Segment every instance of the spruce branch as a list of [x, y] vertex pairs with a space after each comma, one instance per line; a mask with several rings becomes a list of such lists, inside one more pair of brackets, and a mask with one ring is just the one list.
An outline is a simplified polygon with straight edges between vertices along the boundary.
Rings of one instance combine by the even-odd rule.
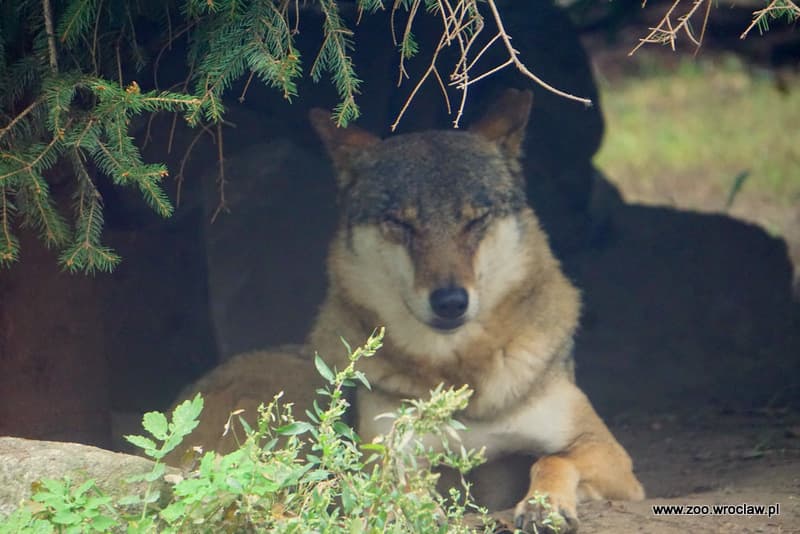
[[[174, 113], [167, 143], [168, 152], [172, 149], [178, 114], [201, 132], [190, 142], [176, 178], [179, 201], [186, 160], [202, 135], [209, 131], [217, 144], [219, 203], [214, 217], [226, 209], [223, 133], [226, 91], [241, 80], [246, 82], [239, 96], [242, 101], [253, 83], [260, 82], [293, 100], [304, 65], [294, 40], [300, 28], [300, 0], [192, 0], [156, 5], [149, 2], [74, 0], [58, 3], [41, 0], [41, 12], [22, 21], [19, 44], [9, 48], [0, 31], [0, 184], [3, 191], [0, 218], [0, 252], [3, 265], [16, 258], [15, 224], [36, 227], [46, 245], [62, 247], [61, 263], [67, 270], [110, 270], [120, 259], [99, 241], [103, 222], [103, 204], [96, 184], [102, 180], [138, 189], [146, 203], [165, 217], [174, 209], [161, 184], [168, 171], [162, 164], [144, 162], [141, 143], [130, 133], [131, 122], [141, 115], [147, 122], [147, 143], [153, 116], [162, 111]], [[548, 85], [526, 67], [503, 24], [495, 0], [391, 0], [356, 0], [357, 24], [364, 14], [390, 8], [390, 29], [399, 54], [398, 80], [413, 86], [391, 129], [395, 129], [424, 83], [435, 79], [449, 113], [454, 113], [454, 127], [459, 125], [470, 87], [503, 69], [514, 68], [543, 87], [568, 98], [588, 102]], [[362, 86], [352, 59], [354, 35], [342, 15], [340, 0], [314, 0], [322, 16], [322, 41], [307, 70], [314, 82], [329, 77], [339, 98], [332, 117], [342, 127], [359, 116], [357, 101]], [[71, 160], [76, 190], [75, 208], [69, 219], [72, 235], [49, 192], [47, 170], [63, 160]], [[432, 59], [418, 80], [409, 80], [409, 62], [423, 47], [415, 28], [426, 15], [440, 20], [442, 33], [431, 53]], [[162, 33], [154, 50], [153, 75], [155, 90], [146, 92], [130, 79], [129, 63], [138, 70], [151, 58], [147, 57], [142, 23], [157, 23]], [[164, 56], [178, 39], [185, 40], [187, 73], [183, 79], [163, 92], [157, 75]], [[763, 14], [773, 16], [793, 0], [773, 0]], [[504, 54], [496, 67], [481, 67], [490, 50]], [[448, 47], [458, 57], [453, 65], [441, 65]], [[497, 26], [489, 36], [483, 24]], [[460, 99], [451, 98], [450, 91], [460, 92]], [[407, 15], [401, 24], [397, 16], [401, 11]]]
[[17, 260], [19, 255], [19, 242], [11, 230], [13, 212], [15, 208], [8, 198], [10, 191], [5, 182], [0, 181], [0, 266], [6, 267]]
[[109, 248], [101, 245], [99, 241], [103, 226], [102, 199], [86, 169], [84, 156], [79, 149], [75, 149], [70, 155], [78, 180], [78, 185], [74, 198], [74, 208], [77, 218], [75, 236], [73, 243], [63, 251], [59, 258], [59, 263], [70, 272], [76, 272], [82, 270], [88, 274], [92, 274], [98, 271], [110, 272], [120, 261], [120, 257]]
[[9, 152], [0, 152], [0, 160], [11, 161], [16, 162], [19, 166], [12, 170], [0, 175], [0, 182], [6, 181], [10, 178], [24, 173], [28, 173], [32, 171], [37, 172], [50, 167], [55, 161], [58, 155], [56, 152], [60, 149], [60, 140], [58, 136], [54, 136], [49, 143], [45, 145], [39, 144], [31, 145], [22, 158]]
[[41, 104], [41, 99], [37, 99], [32, 102], [24, 109], [20, 112], [4, 127], [0, 129], [0, 141], [10, 132], [11, 132], [13, 128], [39, 105]]
[[17, 194], [21, 204], [30, 204], [30, 208], [21, 210], [24, 215], [23, 225], [34, 228], [39, 234], [47, 247], [60, 246], [64, 245], [69, 239], [69, 232], [67, 224], [63, 217], [59, 214], [51, 197], [47, 183], [41, 176], [29, 170], [29, 178], [20, 189]]
[[0, 79], [0, 103], [6, 109], [13, 109], [21, 100], [27, 96], [29, 91], [35, 87], [36, 83], [44, 73], [49, 72], [48, 68], [43, 68], [41, 63], [35, 56], [31, 55], [18, 59], [8, 66]]
[[758, 27], [762, 33], [768, 29], [768, 20], [781, 17], [785, 17], [790, 23], [800, 18], [800, 7], [792, 0], [771, 0], [765, 8], [753, 12], [753, 20], [751, 23], [740, 36], [740, 39], [745, 39], [749, 33], [754, 27]]
[[[62, 16], [60, 22], [58, 32], [61, 42], [71, 48], [78, 44], [100, 12], [99, 6], [100, 0], [75, 0], [68, 3], [65, 12]], [[43, 0], [46, 4], [48, 0]]]
[[360, 112], [355, 102], [355, 96], [360, 93], [359, 88], [362, 81], [356, 76], [353, 62], [349, 54], [353, 47], [352, 36], [352, 31], [345, 26], [341, 18], [336, 0], [319, 0], [319, 5], [325, 18], [323, 25], [324, 40], [310, 70], [313, 81], [320, 81], [323, 71], [328, 71], [334, 79], [334, 83], [341, 102], [334, 108], [332, 117], [338, 126], [346, 126], [349, 122], [358, 118]]

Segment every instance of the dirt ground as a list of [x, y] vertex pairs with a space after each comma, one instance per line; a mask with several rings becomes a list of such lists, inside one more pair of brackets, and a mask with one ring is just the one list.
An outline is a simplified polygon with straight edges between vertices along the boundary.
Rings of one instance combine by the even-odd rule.
[[[794, 412], [722, 414], [704, 413], [691, 416], [636, 417], [626, 424], [615, 429], [619, 439], [627, 447], [635, 462], [637, 472], [648, 493], [648, 499], [641, 503], [590, 503], [580, 510], [585, 532], [642, 532], [665, 533], [690, 532], [800, 532], [800, 419]], [[652, 505], [712, 505], [716, 504], [735, 505], [744, 504], [765, 505], [776, 504], [780, 505], [780, 514], [771, 517], [740, 515], [654, 515]]]
[[[635, 532], [661, 534], [694, 533], [800, 533], [800, 416], [788, 411], [763, 411], [750, 413], [703, 413], [686, 416], [669, 415], [648, 417], [638, 414], [612, 425], [612, 429], [634, 459], [636, 471], [649, 494], [643, 502], [592, 502], [579, 505], [580, 532], [589, 533], [622, 533]], [[714, 514], [713, 505], [773, 505], [774, 515]], [[680, 505], [697, 513], [690, 515], [656, 515], [653, 508], [660, 505]], [[508, 526], [512, 525], [513, 513], [509, 510], [495, 515]]]

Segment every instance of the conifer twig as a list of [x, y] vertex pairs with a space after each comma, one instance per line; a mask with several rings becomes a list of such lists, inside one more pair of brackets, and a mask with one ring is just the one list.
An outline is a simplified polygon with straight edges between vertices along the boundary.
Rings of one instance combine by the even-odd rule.
[[[33, 170], [47, 155], [55, 146], [59, 140], [58, 136], [54, 135], [50, 142], [44, 148], [33, 160], [27, 161], [8, 153], [3, 154], [3, 156], [18, 162], [23, 166], [0, 176], [0, 181], [3, 181], [13, 176]], [[71, 119], [64, 128], [68, 128], [71, 121]]]
[[773, 0], [764, 8], [753, 13], [753, 21], [740, 36], [740, 39], [745, 39], [751, 30], [759, 24], [763, 24], [768, 16], [778, 16], [783, 12], [787, 12], [790, 18], [797, 19], [800, 15], [800, 7], [792, 0]]
[[11, 208], [8, 203], [6, 186], [4, 182], [0, 182], [0, 228], [2, 228], [4, 250], [0, 250], [0, 265], [8, 264], [13, 261], [16, 257], [18, 250], [17, 242], [12, 234], [10, 228], [11, 224], [10, 217]]
[[46, 35], [47, 35], [50, 67], [52, 72], [56, 75], [58, 72], [58, 63], [52, 12], [50, 0], [42, 0]]
[[8, 134], [18, 122], [31, 112], [34, 108], [38, 106], [42, 101], [41, 99], [36, 99], [23, 110], [19, 113], [4, 127], [0, 129], [0, 140]]

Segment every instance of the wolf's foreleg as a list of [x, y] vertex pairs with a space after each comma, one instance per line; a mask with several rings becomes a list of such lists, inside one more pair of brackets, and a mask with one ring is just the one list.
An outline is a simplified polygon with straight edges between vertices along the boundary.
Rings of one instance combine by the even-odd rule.
[[585, 397], [581, 395], [583, 400], [574, 412], [576, 429], [581, 432], [564, 451], [540, 457], [533, 465], [530, 472], [530, 487], [525, 497], [515, 508], [515, 522], [518, 527], [538, 532], [556, 531], [560, 533], [575, 532], [578, 527], [576, 504], [581, 501], [602, 499], [623, 500], [640, 500], [644, 498], [644, 490], [634, 474], [630, 457], [616, 440]]

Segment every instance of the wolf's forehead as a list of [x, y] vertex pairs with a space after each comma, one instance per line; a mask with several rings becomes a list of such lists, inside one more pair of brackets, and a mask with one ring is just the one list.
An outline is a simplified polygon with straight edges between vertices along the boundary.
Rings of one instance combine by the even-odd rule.
[[387, 210], [412, 208], [420, 212], [449, 210], [462, 211], [465, 206], [484, 206], [499, 209], [518, 209], [524, 202], [524, 193], [508, 163], [494, 146], [472, 134], [464, 132], [425, 132], [389, 138], [359, 159], [354, 167], [356, 184], [350, 194], [350, 200], [359, 204], [359, 212], [373, 215]]

